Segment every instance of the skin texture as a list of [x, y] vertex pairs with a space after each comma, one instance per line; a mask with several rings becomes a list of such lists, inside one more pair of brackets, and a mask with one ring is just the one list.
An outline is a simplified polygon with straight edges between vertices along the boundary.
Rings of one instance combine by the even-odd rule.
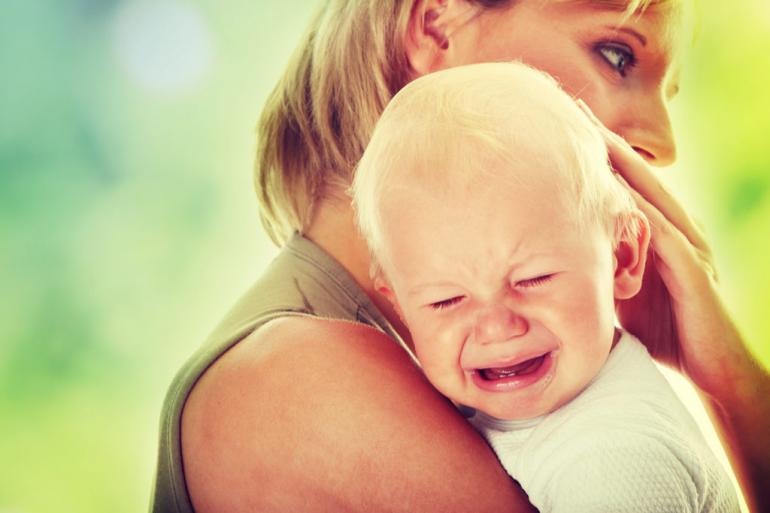
[[[398, 188], [385, 194], [381, 214], [385, 257], [383, 265], [388, 284], [379, 289], [394, 301], [411, 332], [418, 358], [428, 378], [447, 398], [501, 419], [525, 419], [547, 414], [574, 398], [595, 376], [610, 353], [614, 332], [614, 300], [631, 296], [640, 288], [648, 239], [646, 225], [641, 217], [637, 221], [641, 227], [638, 239], [625, 236], [616, 249], [605, 228], [596, 221], [576, 220], [557, 187], [558, 175], [543, 161], [511, 164], [498, 162], [499, 169], [487, 170], [484, 186], [477, 185], [473, 190], [457, 187], [444, 194], [435, 194], [435, 187], [402, 177]], [[523, 387], [489, 390], [478, 385], [479, 369], [512, 365], [546, 354], [540, 379]], [[522, 177], [528, 187], [513, 185], [508, 176]], [[555, 177], [551, 180], [527, 180], [530, 174]]]
[[[271, 511], [527, 511], [530, 507], [520, 490], [511, 483], [482, 440], [424, 380], [397, 346], [373, 330], [344, 322], [288, 317], [263, 326], [218, 360], [194, 388], [182, 417], [182, 446], [189, 491], [198, 512]], [[468, 5], [454, 0], [417, 0], [404, 44], [415, 76], [451, 65], [521, 56], [531, 64], [556, 74], [566, 90], [583, 98], [609, 130], [605, 132], [614, 166], [637, 192], [637, 201], [651, 222], [655, 262], [636, 302], [620, 308], [623, 324], [643, 340], [655, 340], [654, 354], [686, 373], [705, 394], [750, 504], [757, 511], [770, 509], [760, 490], [769, 490], [770, 379], [748, 354], [717, 293], [708, 248], [678, 202], [659, 185], [646, 164], [665, 164], [674, 158], [675, 152], [665, 100], [677, 90], [671, 55], [659, 52], [647, 53], [630, 37], [626, 42], [637, 51], [638, 65], [622, 76], [614, 53], [611, 62], [596, 53], [595, 42], [626, 37], [613, 29], [593, 28], [599, 14], [611, 25], [621, 23], [621, 13], [576, 13], [577, 6], [541, 7], [549, 13], [537, 22], [533, 11], [541, 2], [523, 0], [512, 9], [469, 16]], [[356, 231], [351, 206], [333, 197], [320, 199], [305, 234], [343, 265], [406, 338], [410, 338], [393, 308], [377, 293], [369, 275], [368, 250]], [[652, 11], [628, 23], [641, 30], [651, 48], [668, 40]], [[552, 37], [536, 45], [533, 39], [547, 32]], [[662, 335], [649, 329], [652, 324], [665, 326]], [[577, 32], [597, 35], [576, 42]], [[356, 368], [355, 380], [343, 371]], [[296, 379], [299, 361], [303, 379]]]
[[196, 512], [260, 511], [363, 512], [429, 511], [444, 512], [508, 512], [531, 511], [522, 492], [513, 486], [490, 450], [448, 402], [438, 395], [399, 347], [374, 329], [353, 323], [305, 318], [284, 318], [270, 323], [232, 349], [201, 379], [186, 407], [182, 425], [186, 475]]

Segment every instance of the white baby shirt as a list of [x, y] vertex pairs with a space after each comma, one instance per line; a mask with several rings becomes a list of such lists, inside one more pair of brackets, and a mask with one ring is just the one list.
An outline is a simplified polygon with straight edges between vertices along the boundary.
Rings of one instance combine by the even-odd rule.
[[469, 420], [488, 441], [508, 473], [517, 480], [541, 513], [621, 512], [694, 513], [739, 511], [737, 496], [728, 476], [707, 445], [697, 425], [654, 364], [645, 347], [630, 334], [624, 333], [601, 370], [588, 387], [572, 401], [548, 415], [523, 421], [504, 421], [478, 412]]

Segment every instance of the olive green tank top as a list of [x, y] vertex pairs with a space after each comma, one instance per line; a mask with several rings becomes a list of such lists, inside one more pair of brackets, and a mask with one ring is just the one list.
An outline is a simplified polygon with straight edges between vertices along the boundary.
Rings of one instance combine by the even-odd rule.
[[308, 239], [295, 234], [268, 267], [265, 272], [235, 305], [196, 353], [191, 356], [176, 375], [167, 393], [161, 416], [158, 461], [150, 508], [153, 513], [194, 513], [185, 481], [182, 463], [180, 432], [181, 414], [186, 400], [195, 383], [212, 364], [228, 350], [260, 326], [275, 318], [291, 315], [308, 315], [320, 317], [356, 321], [375, 327], [391, 337], [405, 348], [404, 342], [351, 276], [337, 261]]

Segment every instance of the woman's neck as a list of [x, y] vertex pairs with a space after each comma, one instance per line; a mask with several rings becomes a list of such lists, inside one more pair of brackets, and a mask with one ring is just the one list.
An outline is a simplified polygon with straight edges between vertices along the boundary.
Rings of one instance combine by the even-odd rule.
[[316, 203], [313, 213], [313, 221], [303, 234], [307, 238], [311, 240], [339, 262], [352, 276], [356, 282], [393, 326], [409, 347], [413, 350], [413, 345], [406, 327], [388, 300], [376, 292], [373, 282], [369, 275], [370, 263], [370, 256], [365, 242], [360, 235], [354, 220], [354, 213], [348, 202], [327, 196]]

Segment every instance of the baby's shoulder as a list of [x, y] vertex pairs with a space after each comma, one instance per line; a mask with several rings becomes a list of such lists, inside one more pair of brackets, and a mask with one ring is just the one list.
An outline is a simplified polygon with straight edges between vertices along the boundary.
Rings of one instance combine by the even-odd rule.
[[561, 437], [560, 442], [554, 440], [546, 459], [535, 474], [539, 476], [538, 490], [551, 504], [545, 511], [639, 511], [672, 512], [737, 511], [737, 498], [724, 470], [711, 452], [697, 444], [692, 444], [675, 429], [667, 431], [661, 426], [646, 430], [611, 422], [590, 427], [583, 426], [570, 437]]
[[553, 503], [552, 511], [586, 511], [601, 504], [603, 511], [630, 511], [629, 505], [647, 504], [647, 511], [696, 512], [698, 494], [691, 475], [690, 468], [681, 461], [668, 445], [652, 437], [622, 430], [600, 428], [591, 436], [580, 436], [580, 445], [565, 454], [565, 459], [554, 471], [553, 488], [545, 494], [550, 497]]

